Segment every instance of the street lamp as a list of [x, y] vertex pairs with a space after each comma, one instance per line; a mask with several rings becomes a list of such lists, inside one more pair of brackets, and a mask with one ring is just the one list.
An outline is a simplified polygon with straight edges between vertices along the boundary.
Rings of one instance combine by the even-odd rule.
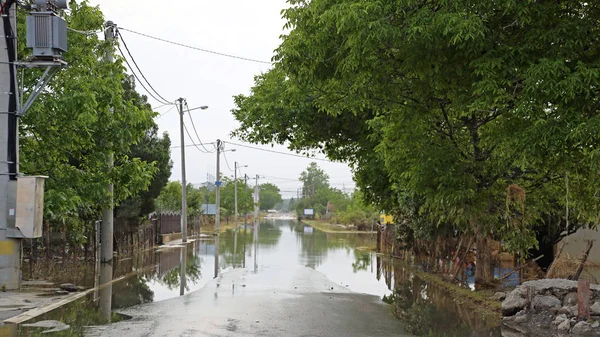
[[[181, 153], [182, 184], [182, 199], [181, 220], [181, 224], [182, 242], [185, 243], [187, 242], [187, 192], [185, 157], [185, 149], [184, 126], [183, 117], [184, 113], [183, 108], [183, 103], [186, 101], [183, 97], [178, 99], [179, 104], [180, 122], [180, 131]], [[188, 110], [190, 111], [199, 109], [204, 110], [208, 109], [208, 106], [203, 106], [196, 108]]]
[[216, 199], [215, 230], [215, 235], [219, 235], [220, 223], [220, 187], [222, 183], [221, 181], [220, 164], [220, 154], [223, 152], [235, 152], [235, 149], [228, 150], [224, 150], [223, 142], [219, 139], [217, 139], [217, 150], [216, 173], [216, 180], [215, 184], [216, 188]]

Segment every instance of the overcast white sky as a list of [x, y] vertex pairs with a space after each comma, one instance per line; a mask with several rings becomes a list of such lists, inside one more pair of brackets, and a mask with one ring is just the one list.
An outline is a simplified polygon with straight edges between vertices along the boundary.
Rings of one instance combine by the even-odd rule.
[[[270, 61], [274, 49], [279, 45], [284, 23], [280, 13], [288, 4], [283, 0], [180, 0], [176, 1], [92, 0], [90, 4], [99, 6], [106, 18], [121, 27], [166, 39], [210, 50], [259, 60]], [[230, 132], [238, 126], [230, 111], [234, 106], [232, 96], [249, 93], [255, 75], [268, 71], [270, 65], [233, 59], [171, 45], [140, 36], [121, 30], [124, 39], [145, 76], [159, 93], [170, 101], [181, 97], [186, 98], [190, 108], [208, 104], [209, 109], [191, 112], [202, 141], [230, 140]], [[262, 181], [269, 181], [279, 185], [285, 197], [295, 196], [300, 183], [295, 181], [311, 160], [286, 156], [227, 145], [228, 149], [236, 148], [236, 152], [226, 152], [231, 169], [236, 161], [249, 167], [242, 169], [245, 174], [266, 176]], [[194, 147], [188, 147], [186, 153], [187, 181], [197, 184], [207, 181], [207, 172], [215, 176], [216, 154], [203, 154]], [[350, 170], [346, 164], [318, 161], [319, 166], [327, 172], [334, 187], [350, 189], [354, 187]], [[178, 114], [174, 109], [157, 120], [160, 129], [169, 133], [174, 147], [180, 144]], [[171, 155], [174, 164], [171, 180], [181, 180], [180, 149], [173, 147]], [[222, 171], [224, 175], [233, 175], [222, 157]], [[292, 153], [282, 146], [256, 146]], [[188, 119], [185, 115], [185, 120], [191, 133], [195, 137]], [[171, 107], [157, 109], [162, 114]], [[154, 107], [161, 105], [150, 98]], [[140, 85], [137, 90], [145, 94]], [[190, 139], [186, 137], [186, 144], [190, 144]]]

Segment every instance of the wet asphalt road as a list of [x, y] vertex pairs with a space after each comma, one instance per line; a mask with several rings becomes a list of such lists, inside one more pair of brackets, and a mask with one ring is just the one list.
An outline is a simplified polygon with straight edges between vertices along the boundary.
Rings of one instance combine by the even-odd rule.
[[87, 335], [94, 336], [134, 337], [139, 336], [410, 336], [404, 330], [401, 322], [393, 317], [389, 306], [381, 302], [379, 297], [354, 293], [330, 281], [320, 272], [298, 265], [261, 270], [258, 274], [244, 269], [235, 269], [224, 273], [201, 289], [178, 298], [137, 306], [120, 312], [133, 317], [129, 320], [90, 329]]

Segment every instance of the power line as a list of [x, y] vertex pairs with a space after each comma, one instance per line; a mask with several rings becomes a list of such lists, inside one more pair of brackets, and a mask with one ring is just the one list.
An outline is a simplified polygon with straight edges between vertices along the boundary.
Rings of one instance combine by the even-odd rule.
[[84, 35], [88, 36], [93, 35], [95, 35], [101, 33], [103, 32], [99, 30], [93, 30], [85, 31], [79, 30], [69, 27], [67, 27], [67, 30]]
[[155, 96], [153, 94], [150, 90], [148, 90], [144, 84], [139, 78], [122, 51], [119, 45], [117, 43], [117, 47], [121, 55], [125, 61], [128, 67], [131, 71], [133, 75], [137, 80], [138, 82], [143, 88], [152, 98], [161, 103], [165, 103], [169, 101], [163, 101]]
[[160, 109], [160, 108], [171, 105], [175, 105], [174, 101], [173, 103], [163, 104], [156, 107], [152, 107], [152, 110]]
[[[210, 143], [205, 142], [201, 144], [195, 143], [194, 144], [193, 139], [191, 144], [189, 144], [185, 145], [186, 149], [188, 147], [195, 147], [199, 145], [213, 145], [217, 143], [215, 142], [208, 142]], [[181, 148], [181, 146], [172, 146], [169, 148], [174, 149]], [[202, 153], [207, 153], [203, 151], [202, 151]]]
[[189, 107], [186, 100], [186, 107], [188, 114], [188, 116], [190, 120], [193, 127], [193, 129], [199, 142], [206, 152], [207, 153], [211, 153], [215, 151], [209, 151], [203, 144], [200, 138], [194, 123], [192, 116], [191, 116]]
[[172, 107], [165, 112], [159, 115], [156, 119], [157, 120], [159, 119], [170, 112], [171, 111], [177, 106], [173, 105]]
[[265, 149], [257, 147], [241, 144], [230, 142], [226, 142], [232, 145], [243, 147], [256, 150], [273, 153], [277, 154], [290, 156], [307, 159], [312, 160], [327, 162], [334, 163], [336, 163], [332, 161], [324, 158], [312, 157], [310, 157], [302, 155], [289, 153], [273, 150]]
[[161, 95], [156, 90], [150, 83], [141, 70], [138, 65], [131, 53], [126, 43], [122, 37], [122, 36], [117, 28], [117, 34], [131, 59], [137, 69], [150, 88], [154, 91], [154, 93], [164, 101], [164, 103], [173, 103], [166, 99]]
[[232, 168], [231, 170], [230, 163], [229, 165], [227, 158], [226, 153], [227, 152], [223, 151], [223, 155], [227, 166], [230, 171], [233, 172], [235, 171]]
[[181, 43], [175, 42], [161, 38], [142, 33], [125, 28], [119, 27], [120, 30], [128, 31], [129, 32], [145, 37], [171, 44], [199, 51], [216, 55], [247, 61], [264, 64], [272, 64], [272, 62], [265, 61], [248, 58], [214, 51], [192, 46]]
[[196, 147], [200, 152], [204, 153], [208, 153], [210, 152], [206, 152], [201, 149], [197, 145], [194, 141], [189, 132], [187, 127], [185, 123], [183, 123], [184, 128], [186, 132], [192, 143], [192, 145]]

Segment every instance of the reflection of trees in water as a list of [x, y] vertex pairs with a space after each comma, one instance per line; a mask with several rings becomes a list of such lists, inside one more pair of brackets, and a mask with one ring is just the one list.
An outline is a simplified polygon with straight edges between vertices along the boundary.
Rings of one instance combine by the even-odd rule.
[[282, 234], [281, 222], [275, 221], [268, 221], [260, 223], [259, 228], [258, 243], [261, 248], [274, 248], [277, 244]]
[[154, 298], [154, 293], [147, 284], [148, 280], [145, 276], [136, 276], [134, 277], [128, 278], [120, 282], [116, 282], [113, 286], [112, 303], [112, 310], [117, 309], [130, 307], [135, 305], [153, 302]]
[[353, 270], [355, 274], [358, 270], [367, 270], [371, 263], [371, 253], [369, 252], [363, 252], [356, 250], [354, 252], [356, 262], [352, 263]]
[[[374, 243], [374, 237], [369, 234], [365, 234], [327, 233], [314, 228], [312, 233], [305, 233], [305, 227], [311, 227], [300, 222], [293, 221], [289, 223], [290, 228], [296, 233], [298, 242], [300, 242], [302, 251], [302, 258], [307, 262], [306, 267], [315, 268], [320, 265], [330, 250], [337, 250], [344, 249], [349, 254], [353, 252], [358, 255], [356, 248], [369, 246]], [[357, 268], [361, 262], [360, 268], [354, 270], [365, 269], [370, 265], [370, 257], [369, 261], [359, 262], [357, 256]]]
[[[186, 279], [185, 286], [186, 291], [189, 291], [189, 283], [196, 283], [201, 277], [201, 269], [200, 262], [199, 258], [193, 256], [193, 250], [188, 248], [187, 253], [185, 275]], [[167, 272], [162, 276], [157, 278], [157, 281], [162, 284], [167, 286], [169, 290], [173, 290], [179, 288], [181, 279], [180, 276], [181, 270], [178, 265], [177, 267], [172, 269]]]
[[[252, 252], [252, 246], [254, 242], [253, 228], [243, 228], [241, 224], [237, 236], [237, 251], [235, 251], [235, 238], [234, 240], [235, 233], [233, 229], [221, 234], [219, 248], [220, 255], [224, 260], [225, 264], [221, 267], [233, 266], [235, 252], [235, 258], [236, 266], [241, 266], [244, 256], [246, 252]], [[282, 234], [281, 223], [279, 222], [268, 221], [260, 224], [259, 231], [258, 244], [261, 249], [274, 249], [280, 239]]]
[[[51, 333], [43, 333], [48, 329], [30, 328], [20, 327], [20, 335], [33, 337], [38, 336], [75, 337], [84, 336], [88, 327], [106, 323], [101, 317], [96, 304], [90, 296], [81, 300], [72, 302], [60, 308], [54, 310], [46, 314], [37, 317], [35, 320], [29, 321], [26, 323], [32, 323], [47, 320], [53, 320], [60, 321], [70, 326], [69, 330]], [[116, 313], [112, 313], [111, 322], [118, 322], [124, 318]]]
[[383, 276], [389, 288], [393, 289], [393, 293], [388, 296], [384, 296], [383, 300], [393, 306], [394, 314], [407, 323], [407, 328], [410, 332], [419, 336], [437, 336], [452, 337], [475, 336], [500, 336], [500, 321], [495, 317], [486, 318], [485, 314], [477, 312], [458, 303], [443, 289], [420, 279], [409, 270], [393, 260], [384, 258], [380, 262]]

